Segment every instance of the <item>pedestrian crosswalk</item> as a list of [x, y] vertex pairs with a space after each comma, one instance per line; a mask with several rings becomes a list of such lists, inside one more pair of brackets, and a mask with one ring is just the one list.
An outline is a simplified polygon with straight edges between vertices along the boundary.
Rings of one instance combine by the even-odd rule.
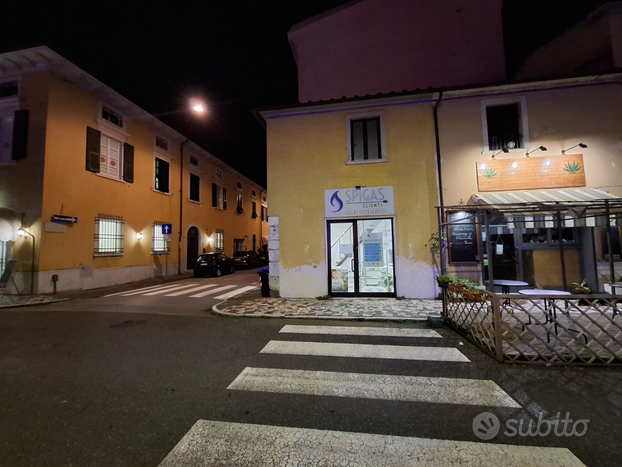
[[[162, 462], [159, 467], [187, 465], [267, 466], [282, 465], [318, 466], [322, 465], [393, 466], [429, 465], [582, 466], [582, 462], [567, 449], [385, 435], [215, 421], [199, 420]], [[484, 411], [492, 409], [520, 409], [521, 405], [492, 380], [422, 375], [404, 375], [314, 370], [298, 368], [273, 368], [267, 367], [246, 367], [230, 384], [227, 389], [248, 394], [268, 393], [278, 395], [331, 397], [357, 399], [370, 404], [380, 401], [432, 404], [440, 407], [482, 407]], [[398, 360], [449, 365], [453, 368], [467, 368], [472, 362], [459, 348], [438, 345], [443, 337], [435, 330], [373, 326], [337, 326], [285, 325], [278, 334], [296, 336], [323, 336], [322, 342], [289, 340], [271, 340], [258, 353], [268, 355], [273, 354], [314, 359], [314, 366], [321, 365], [326, 357], [352, 359], [353, 365], [359, 359]], [[325, 342], [327, 335], [329, 340], [361, 335], [367, 339], [386, 338], [399, 338], [398, 345]]]
[[192, 282], [190, 283], [179, 283], [151, 286], [128, 291], [114, 293], [103, 296], [106, 297], [152, 296], [173, 297], [178, 297], [185, 296], [191, 298], [200, 298], [208, 296], [213, 296], [212, 298], [219, 300], [225, 300], [255, 289], [260, 288], [255, 285], [244, 286], [230, 285], [226, 285], [218, 287], [219, 284], [206, 284], [202, 282]]

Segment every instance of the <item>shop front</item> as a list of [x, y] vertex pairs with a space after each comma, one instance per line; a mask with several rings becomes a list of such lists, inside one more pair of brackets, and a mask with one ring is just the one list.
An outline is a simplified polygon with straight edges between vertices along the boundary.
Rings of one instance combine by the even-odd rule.
[[333, 296], [379, 296], [396, 297], [395, 286], [394, 247], [395, 243], [393, 187], [361, 187], [349, 189], [325, 190], [326, 229], [328, 250], [328, 293]]

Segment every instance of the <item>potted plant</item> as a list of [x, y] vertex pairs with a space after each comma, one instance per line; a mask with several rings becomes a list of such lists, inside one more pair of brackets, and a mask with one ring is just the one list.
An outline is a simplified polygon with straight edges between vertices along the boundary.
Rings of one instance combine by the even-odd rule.
[[441, 289], [447, 289], [449, 285], [453, 280], [450, 276], [446, 275], [440, 275], [435, 277], [438, 285]]
[[463, 285], [456, 281], [452, 281], [449, 285], [449, 290], [451, 290], [453, 292], [462, 292], [464, 289]]
[[577, 283], [577, 282], [572, 283], [572, 292], [576, 294], [589, 294], [591, 293], [591, 289], [586, 285], [586, 280], [584, 279], [581, 283]]
[[476, 289], [468, 289], [468, 290], [464, 292], [464, 295], [467, 300], [469, 300], [477, 302], [481, 302], [483, 298], [483, 296], [480, 290]]

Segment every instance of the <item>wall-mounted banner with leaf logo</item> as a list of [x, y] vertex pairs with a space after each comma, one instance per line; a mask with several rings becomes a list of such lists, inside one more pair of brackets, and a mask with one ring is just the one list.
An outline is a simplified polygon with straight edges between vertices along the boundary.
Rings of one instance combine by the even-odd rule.
[[583, 155], [534, 156], [515, 159], [499, 159], [477, 162], [478, 192], [522, 190], [549, 188], [578, 187], [586, 187], [586, 179], [583, 160]]
[[394, 198], [392, 185], [382, 187], [368, 187], [341, 189], [325, 190], [325, 217], [330, 218], [353, 217], [382, 216], [394, 214]]

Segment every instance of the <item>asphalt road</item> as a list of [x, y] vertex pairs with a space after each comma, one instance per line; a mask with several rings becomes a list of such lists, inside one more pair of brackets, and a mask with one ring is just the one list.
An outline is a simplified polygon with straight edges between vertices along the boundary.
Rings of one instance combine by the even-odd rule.
[[[622, 409], [622, 373], [619, 369], [527, 367], [497, 364], [448, 328], [439, 329], [442, 339], [391, 337], [279, 333], [284, 325], [352, 326], [408, 329], [424, 327], [414, 324], [313, 320], [225, 318], [208, 313], [206, 300], [192, 308], [197, 299], [174, 297], [172, 305], [159, 296], [118, 296], [84, 299], [30, 308], [0, 310], [0, 466], [158, 466], [198, 420], [204, 420], [478, 442], [471, 425], [475, 416], [488, 410], [503, 420], [570, 413], [572, 419], [590, 419], [587, 433], [581, 437], [510, 437], [501, 433], [491, 442], [515, 445], [566, 447], [588, 466], [622, 466], [617, 448], [620, 437]], [[248, 367], [255, 368], [405, 376], [461, 378], [492, 380], [520, 405], [521, 409], [458, 404], [448, 401], [437, 403], [311, 395], [226, 389]], [[290, 342], [445, 347], [457, 348], [471, 363], [260, 353], [271, 340]], [[206, 281], [244, 280], [245, 274], [236, 274]], [[246, 279], [252, 282], [256, 277], [249, 273]]]

